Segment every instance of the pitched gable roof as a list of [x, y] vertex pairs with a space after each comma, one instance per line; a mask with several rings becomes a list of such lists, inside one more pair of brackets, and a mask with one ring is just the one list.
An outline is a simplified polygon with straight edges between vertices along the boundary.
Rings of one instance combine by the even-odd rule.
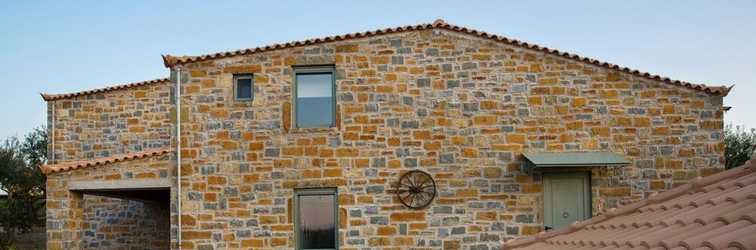
[[171, 151], [170, 147], [165, 147], [161, 148], [153, 149], [114, 156], [75, 162], [67, 162], [51, 165], [44, 165], [40, 167], [43, 173], [47, 175], [67, 171], [74, 170], [82, 168], [105, 165], [115, 163], [148, 158], [165, 154]]
[[80, 96], [88, 95], [110, 91], [131, 88], [135, 87], [155, 84], [162, 83], [169, 83], [171, 79], [167, 78], [160, 78], [156, 79], [139, 82], [133, 83], [114, 86], [109, 87], [90, 90], [71, 93], [63, 94], [40, 94], [45, 101], [52, 101]]
[[704, 84], [696, 84], [672, 79], [644, 72], [581, 56], [521, 41], [460, 26], [450, 24], [441, 19], [437, 19], [433, 24], [427, 24], [411, 25], [357, 33], [352, 33], [321, 38], [317, 38], [301, 41], [297, 41], [281, 44], [276, 44], [260, 47], [195, 56], [181, 56], [163, 55], [164, 66], [169, 67], [189, 63], [269, 51], [341, 41], [366, 37], [371, 37], [395, 33], [411, 31], [435, 29], [444, 29], [474, 35], [483, 38], [506, 44], [522, 47], [592, 64], [603, 67], [620, 71], [638, 76], [660, 81], [665, 83], [684, 87], [716, 95], [726, 96], [732, 87], [720, 86], [708, 86]]
[[741, 167], [722, 172], [703, 178], [699, 177], [692, 182], [657, 195], [653, 195], [647, 199], [611, 210], [606, 214], [580, 222], [575, 222], [569, 227], [546, 233], [540, 233], [534, 237], [517, 240], [511, 240], [504, 244], [504, 249], [685, 249], [754, 249], [756, 245], [756, 153]]

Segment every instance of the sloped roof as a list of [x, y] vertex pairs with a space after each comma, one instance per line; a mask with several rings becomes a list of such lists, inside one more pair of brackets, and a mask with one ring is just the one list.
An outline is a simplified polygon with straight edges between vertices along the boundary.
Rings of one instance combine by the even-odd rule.
[[363, 32], [309, 39], [309, 40], [289, 42], [282, 44], [276, 44], [260, 47], [195, 56], [180, 56], [164, 55], [163, 58], [165, 67], [171, 67], [188, 63], [256, 53], [312, 45], [341, 41], [359, 38], [379, 36], [387, 34], [430, 29], [439, 28], [472, 35], [502, 43], [526, 48], [551, 54], [624, 72], [674, 85], [680, 86], [716, 95], [726, 96], [732, 87], [722, 86], [708, 86], [704, 84], [696, 84], [668, 78], [609, 63], [533, 44], [502, 36], [450, 24], [441, 19], [437, 19], [433, 24], [424, 24], [403, 26]]
[[84, 95], [88, 95], [115, 90], [126, 89], [135, 87], [148, 85], [162, 83], [166, 83], [170, 82], [170, 78], [159, 78], [151, 80], [133, 83], [114, 86], [83, 91], [71, 93], [63, 94], [40, 94], [45, 101], [52, 101], [62, 99], [70, 98]]
[[131, 153], [128, 154], [116, 155], [109, 157], [100, 158], [83, 161], [67, 162], [51, 165], [43, 165], [41, 168], [43, 173], [48, 175], [50, 174], [73, 170], [82, 168], [105, 165], [115, 163], [147, 158], [162, 155], [171, 151], [170, 147], [165, 147], [161, 148], [153, 149]]
[[657, 195], [653, 195], [647, 199], [608, 211], [608, 213], [582, 222], [575, 222], [569, 227], [546, 233], [540, 233], [534, 237], [507, 241], [504, 245], [504, 249], [575, 249], [714, 249], [756, 249], [756, 153], [742, 166], [703, 178], [699, 177], [692, 182]]

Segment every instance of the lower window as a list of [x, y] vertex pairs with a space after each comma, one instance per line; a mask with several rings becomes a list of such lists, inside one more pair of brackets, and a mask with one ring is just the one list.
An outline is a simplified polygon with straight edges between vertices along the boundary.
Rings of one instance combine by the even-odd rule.
[[337, 189], [333, 188], [325, 188], [323, 189], [300, 189], [295, 191], [295, 201], [294, 199], [295, 211], [296, 249], [338, 249], [338, 209]]

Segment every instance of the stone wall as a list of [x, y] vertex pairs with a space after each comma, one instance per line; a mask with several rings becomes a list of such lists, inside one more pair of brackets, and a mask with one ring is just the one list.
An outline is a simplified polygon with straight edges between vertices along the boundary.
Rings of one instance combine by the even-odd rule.
[[66, 98], [48, 102], [49, 127], [54, 125], [54, 139], [50, 138], [49, 154], [54, 154], [55, 163], [107, 157], [116, 154], [121, 154], [169, 146], [171, 133], [169, 114], [171, 106], [170, 99], [169, 83], [165, 81], [141, 85], [124, 89], [118, 89]]
[[119, 188], [117, 181], [138, 180], [152, 180], [170, 178], [171, 167], [169, 154], [155, 156], [87, 167], [49, 174], [47, 178], [46, 190], [47, 226], [47, 249], [87, 249], [92, 248], [135, 249], [165, 249], [169, 248], [169, 233], [170, 221], [168, 205], [172, 199], [167, 197], [162, 206], [155, 204], [145, 204], [139, 201], [128, 201], [97, 196], [85, 195], [88, 191], [69, 191], [69, 184], [78, 181], [113, 181], [112, 189]]
[[83, 242], [82, 249], [170, 249], [170, 211], [168, 206], [155, 203], [128, 200], [91, 195], [84, 195], [83, 212]]
[[[447, 30], [436, 29], [401, 33], [278, 50], [184, 64], [182, 68], [182, 149], [184, 248], [209, 249], [245, 248], [266, 249], [294, 247], [292, 200], [295, 188], [338, 187], [339, 196], [339, 233], [341, 249], [383, 248], [450, 249], [498, 249], [502, 240], [538, 233], [541, 227], [542, 184], [540, 174], [519, 172], [522, 152], [613, 152], [631, 160], [632, 166], [616, 169], [592, 168], [593, 204], [613, 208], [723, 169], [722, 98], [704, 92], [553, 55]], [[337, 127], [324, 129], [298, 129], [292, 127], [292, 66], [319, 65], [336, 65]], [[429, 207], [421, 210], [407, 210], [392, 194], [395, 182], [403, 172], [418, 168], [434, 176], [440, 194]], [[234, 74], [254, 74], [254, 102], [234, 102], [232, 80]]]

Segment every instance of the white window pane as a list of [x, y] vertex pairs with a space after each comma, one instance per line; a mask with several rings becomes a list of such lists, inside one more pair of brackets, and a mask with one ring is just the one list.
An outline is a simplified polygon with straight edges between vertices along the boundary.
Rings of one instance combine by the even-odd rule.
[[335, 248], [336, 228], [334, 214], [335, 209], [334, 204], [334, 195], [307, 195], [299, 197], [299, 229], [298, 227], [300, 237], [299, 242], [302, 249], [310, 249]]
[[332, 76], [329, 72], [328, 74], [297, 74], [297, 97], [301, 98], [318, 97], [330, 97], [332, 94]]

